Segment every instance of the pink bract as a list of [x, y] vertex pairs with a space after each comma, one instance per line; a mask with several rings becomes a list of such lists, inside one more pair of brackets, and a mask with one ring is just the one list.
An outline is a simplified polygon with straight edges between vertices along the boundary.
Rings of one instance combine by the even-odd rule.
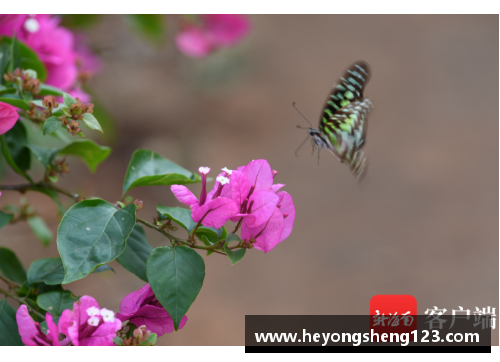
[[[146, 324], [146, 329], [160, 336], [174, 331], [174, 324], [172, 319], [168, 313], [159, 302], [156, 298], [149, 284], [147, 284], [140, 289], [125, 296], [122, 300], [120, 306], [120, 313], [116, 314], [118, 318], [123, 321], [128, 320], [138, 327]], [[187, 321], [187, 317], [185, 315], [180, 322], [179, 329], [183, 328]]]
[[11, 129], [15, 124], [19, 118], [19, 114], [17, 113], [16, 108], [8, 104], [1, 102], [0, 103], [0, 135], [5, 133]]
[[21, 305], [16, 313], [16, 321], [18, 326], [18, 330], [22, 341], [26, 346], [60, 346], [61, 344], [59, 340], [59, 332], [57, 327], [53, 320], [52, 316], [48, 313], [46, 315], [46, 319], [48, 330], [48, 334], [43, 333], [38, 322], [35, 322], [31, 316], [30, 316], [26, 305]]
[[235, 45], [245, 37], [249, 31], [250, 27], [250, 22], [247, 16], [234, 14], [210, 14], [198, 16], [201, 22], [200, 26], [190, 24], [185, 26], [183, 30], [178, 33], [175, 39], [176, 45], [181, 52], [188, 56], [196, 58], [201, 58], [207, 56], [214, 50], [221, 47], [227, 47]]
[[89, 296], [83, 296], [73, 304], [73, 310], [64, 310], [58, 324], [60, 332], [66, 335], [75, 346], [114, 346], [113, 339], [122, 326], [121, 320], [117, 318], [106, 318], [100, 314], [92, 313], [96, 311], [101, 312], [95, 299]]

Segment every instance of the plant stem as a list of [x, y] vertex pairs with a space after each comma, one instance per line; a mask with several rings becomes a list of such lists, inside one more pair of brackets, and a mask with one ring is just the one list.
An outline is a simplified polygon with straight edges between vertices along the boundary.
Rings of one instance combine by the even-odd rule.
[[241, 225], [243, 218], [242, 216], [238, 222], [238, 223], [232, 233], [235, 234]]
[[16, 283], [7, 279], [1, 275], [0, 274], [0, 279], [6, 283], [7, 285], [12, 286], [18, 286], [20, 285]]
[[21, 298], [9, 292], [2, 289], [0, 289], [0, 293], [15, 300], [20, 303], [25, 305], [36, 315], [44, 320], [45, 320], [45, 318], [42, 314], [35, 310], [27, 303]]

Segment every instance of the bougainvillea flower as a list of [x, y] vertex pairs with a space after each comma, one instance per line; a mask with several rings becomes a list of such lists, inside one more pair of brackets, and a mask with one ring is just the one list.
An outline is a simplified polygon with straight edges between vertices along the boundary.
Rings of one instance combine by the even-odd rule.
[[66, 335], [75, 346], [114, 346], [113, 339], [122, 326], [122, 322], [114, 316], [114, 312], [104, 308], [100, 309], [95, 299], [89, 296], [83, 296], [73, 304], [73, 310], [64, 310], [58, 324], [60, 332]]
[[5, 133], [11, 129], [15, 124], [19, 118], [19, 114], [17, 113], [16, 108], [8, 104], [1, 102], [0, 103], [0, 135]]
[[219, 192], [211, 192], [208, 196], [206, 190], [206, 183], [207, 179], [206, 175], [210, 172], [210, 168], [206, 167], [200, 167], [199, 170], [202, 176], [202, 189], [199, 201], [188, 188], [182, 185], [172, 185], [171, 190], [179, 201], [184, 204], [189, 205], [192, 211], [191, 216], [195, 222], [201, 222], [205, 226], [219, 228], [223, 226], [230, 217], [238, 212], [238, 207], [232, 199], [220, 196], [220, 191], [222, 187], [229, 184], [229, 179], [222, 176], [217, 176], [217, 183], [220, 185]]
[[[15, 34], [18, 39], [34, 51], [46, 67], [48, 75], [45, 83], [58, 87], [67, 92], [71, 93], [78, 90], [78, 78], [84, 74], [95, 73], [100, 68], [97, 60], [88, 49], [83, 46], [81, 41], [75, 41], [75, 36], [70, 30], [60, 25], [60, 18], [50, 15], [37, 15], [17, 14], [15, 15], [0, 15], [0, 36], [4, 35], [11, 37]], [[79, 98], [83, 101], [85, 97], [80, 90]]]
[[200, 25], [189, 24], [185, 25], [184, 29], [177, 34], [175, 41], [179, 50], [186, 55], [197, 58], [205, 57], [217, 48], [233, 46], [246, 36], [250, 28], [250, 22], [247, 16], [235, 14], [210, 14], [199, 16]]
[[42, 330], [39, 323], [34, 321], [30, 315], [26, 306], [27, 305], [21, 305], [16, 312], [16, 321], [18, 326], [18, 330], [23, 343], [27, 346], [55, 346], [66, 345], [70, 342], [67, 340], [59, 341], [59, 331], [50, 313], [46, 313], [46, 319], [48, 331], [46, 335]]
[[[174, 324], [172, 319], [168, 313], [159, 302], [156, 298], [149, 284], [147, 284], [140, 289], [125, 296], [122, 300], [120, 306], [120, 313], [117, 313], [117, 317], [123, 321], [128, 320], [138, 327], [145, 325], [146, 329], [160, 336], [174, 331]], [[180, 322], [179, 329], [183, 328], [187, 321], [187, 317], [185, 315]]]
[[253, 245], [256, 249], [264, 251], [266, 253], [272, 249], [281, 241], [280, 239], [284, 229], [284, 219], [278, 208], [275, 208], [271, 217], [263, 224], [256, 227], [250, 227], [243, 222], [242, 227], [241, 236], [242, 240], [250, 241], [257, 240]]

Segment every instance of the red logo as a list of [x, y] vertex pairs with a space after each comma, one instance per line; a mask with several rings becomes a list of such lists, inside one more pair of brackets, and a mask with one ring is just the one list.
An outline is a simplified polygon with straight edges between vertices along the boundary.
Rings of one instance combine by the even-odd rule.
[[417, 328], [417, 301], [412, 295], [375, 295], [370, 301], [370, 313], [371, 319], [370, 326], [375, 332], [380, 334], [385, 333], [410, 333]]

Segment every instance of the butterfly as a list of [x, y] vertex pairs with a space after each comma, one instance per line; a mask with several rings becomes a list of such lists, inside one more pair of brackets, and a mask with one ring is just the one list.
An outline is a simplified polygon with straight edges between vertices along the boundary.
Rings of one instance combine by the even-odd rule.
[[357, 61], [349, 67], [334, 86], [325, 103], [320, 117], [319, 128], [308, 128], [308, 132], [312, 139], [313, 151], [316, 144], [319, 149], [326, 148], [338, 158], [341, 163], [346, 163], [357, 180], [361, 179], [365, 173], [368, 165], [366, 157], [362, 148], [365, 143], [366, 138], [368, 114], [373, 106], [372, 102], [363, 95], [364, 89], [370, 78], [370, 72], [368, 64], [363, 61]]

